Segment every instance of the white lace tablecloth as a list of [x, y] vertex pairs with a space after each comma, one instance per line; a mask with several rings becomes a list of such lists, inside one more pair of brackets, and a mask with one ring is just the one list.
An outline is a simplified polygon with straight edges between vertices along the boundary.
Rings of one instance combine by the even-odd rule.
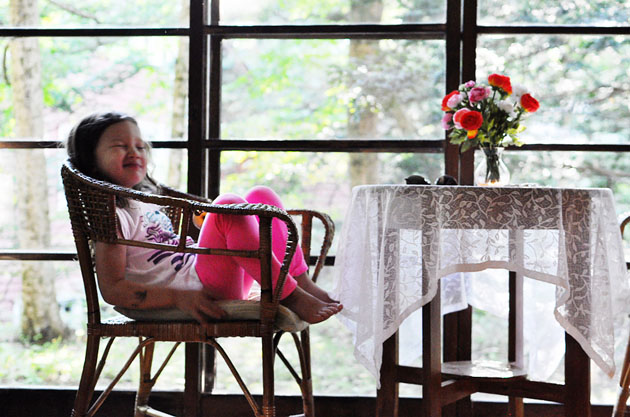
[[629, 311], [626, 267], [612, 193], [609, 189], [568, 189], [533, 187], [497, 187], [377, 185], [355, 187], [342, 229], [335, 264], [335, 282], [333, 293], [345, 306], [339, 318], [352, 333], [356, 358], [378, 379], [382, 356], [382, 343], [397, 331], [405, 319], [435, 296], [439, 279], [443, 278], [441, 292], [443, 313], [466, 307], [471, 298], [477, 301], [476, 307], [496, 308], [496, 293], [507, 293], [507, 289], [486, 284], [472, 285], [467, 273], [495, 268], [507, 269], [555, 286], [555, 305], [552, 310], [561, 327], [577, 340], [591, 359], [610, 376], [615, 372], [613, 318]]

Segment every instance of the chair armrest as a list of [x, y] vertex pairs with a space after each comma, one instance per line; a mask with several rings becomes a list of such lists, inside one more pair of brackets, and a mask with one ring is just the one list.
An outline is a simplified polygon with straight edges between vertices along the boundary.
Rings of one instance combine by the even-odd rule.
[[310, 275], [311, 278], [315, 283], [325, 263], [326, 257], [333, 241], [335, 230], [335, 225], [332, 219], [325, 213], [313, 210], [305, 209], [290, 209], [286, 212], [292, 216], [297, 216], [301, 217], [301, 247], [307, 264], [310, 263], [313, 242], [312, 241], [313, 219], [316, 218], [322, 223], [324, 230], [324, 234], [319, 251], [315, 254], [316, 258], [314, 267]]

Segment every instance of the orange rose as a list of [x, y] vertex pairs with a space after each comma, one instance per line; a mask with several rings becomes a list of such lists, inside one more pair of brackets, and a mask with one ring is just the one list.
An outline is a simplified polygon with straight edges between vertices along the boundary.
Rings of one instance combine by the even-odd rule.
[[483, 122], [483, 117], [481, 113], [477, 111], [470, 111], [461, 115], [459, 122], [461, 124], [462, 128], [468, 131], [477, 131], [481, 126]]
[[512, 88], [510, 78], [506, 76], [498, 74], [492, 74], [488, 77], [488, 81], [490, 85], [500, 88], [509, 94], [512, 94]]
[[520, 103], [524, 110], [531, 113], [536, 112], [539, 108], [540, 106], [538, 100], [537, 100], [528, 93], [524, 94], [521, 98]]
[[453, 110], [447, 106], [447, 103], [450, 98], [454, 95], [460, 93], [456, 90], [454, 90], [443, 98], [442, 103], [442, 111], [448, 111]]

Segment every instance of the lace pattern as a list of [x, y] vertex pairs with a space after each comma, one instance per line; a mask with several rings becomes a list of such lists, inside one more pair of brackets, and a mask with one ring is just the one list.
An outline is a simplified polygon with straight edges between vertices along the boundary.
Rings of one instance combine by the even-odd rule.
[[577, 340], [588, 355], [610, 376], [614, 373], [614, 351], [613, 318], [628, 311], [628, 284], [620, 234], [617, 222], [612, 193], [609, 189], [569, 189], [525, 187], [472, 187], [381, 185], [355, 187], [351, 204], [342, 229], [335, 266], [335, 295], [344, 305], [340, 319], [354, 335], [355, 356], [378, 380], [383, 341], [395, 333], [405, 319], [435, 296], [441, 278], [442, 313], [460, 310], [474, 301], [476, 307], [492, 310], [507, 288], [497, 288], [469, 278], [467, 273], [492, 269], [509, 269], [531, 279], [552, 284], [556, 287], [554, 314], [558, 323]]

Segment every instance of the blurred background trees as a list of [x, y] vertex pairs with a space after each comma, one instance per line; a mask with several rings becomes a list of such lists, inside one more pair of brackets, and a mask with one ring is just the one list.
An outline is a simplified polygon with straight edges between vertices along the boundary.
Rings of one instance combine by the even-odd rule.
[[[445, 92], [445, 48], [444, 39], [264, 39], [230, 38], [222, 41], [221, 137], [225, 139], [360, 139], [364, 140], [407, 139], [443, 140], [440, 103]], [[0, 140], [21, 139], [64, 141], [71, 126], [90, 112], [115, 109], [136, 115], [145, 137], [150, 140], [187, 139], [187, 52], [186, 37], [80, 37], [0, 38]], [[626, 144], [630, 141], [630, 40], [629, 36], [481, 35], [477, 44], [477, 79], [497, 71], [530, 88], [541, 103], [541, 109], [525, 123], [527, 130], [520, 136], [525, 143]], [[272, 185], [286, 198], [288, 206], [304, 206], [329, 212], [340, 228], [353, 185], [360, 183], [402, 183], [407, 175], [418, 172], [433, 181], [445, 171], [442, 153], [352, 153], [227, 151], [221, 153], [221, 190], [241, 193], [255, 184]], [[37, 150], [3, 149], [0, 153], [0, 193], [8, 197], [0, 200], [0, 241], [6, 249], [74, 249], [58, 173], [66, 151], [58, 149]], [[70, 329], [80, 339], [83, 325], [82, 296], [75, 269], [65, 263], [28, 263], [36, 279], [23, 278], [23, 266], [8, 261], [0, 276], [0, 328], [6, 330], [3, 342], [20, 339], [48, 341]], [[444, 23], [445, 0], [261, 0], [254, 2], [221, 1], [221, 22], [227, 25]], [[157, 2], [145, 0], [111, 1], [23, 0], [0, 0], [0, 26], [83, 27], [129, 26], [179, 27], [188, 25], [188, 0]], [[630, 156], [622, 152], [506, 152], [514, 183], [613, 188], [619, 213], [630, 210]], [[479, 0], [479, 23], [489, 25], [550, 24], [619, 26], [630, 22], [630, 5], [618, 0], [543, 1]], [[182, 189], [185, 185], [186, 159], [183, 150], [153, 149], [154, 173], [159, 180]], [[12, 288], [18, 279], [26, 292], [16, 300]], [[0, 379], [12, 380], [13, 376], [0, 372]], [[338, 375], [330, 387], [347, 377]]]

